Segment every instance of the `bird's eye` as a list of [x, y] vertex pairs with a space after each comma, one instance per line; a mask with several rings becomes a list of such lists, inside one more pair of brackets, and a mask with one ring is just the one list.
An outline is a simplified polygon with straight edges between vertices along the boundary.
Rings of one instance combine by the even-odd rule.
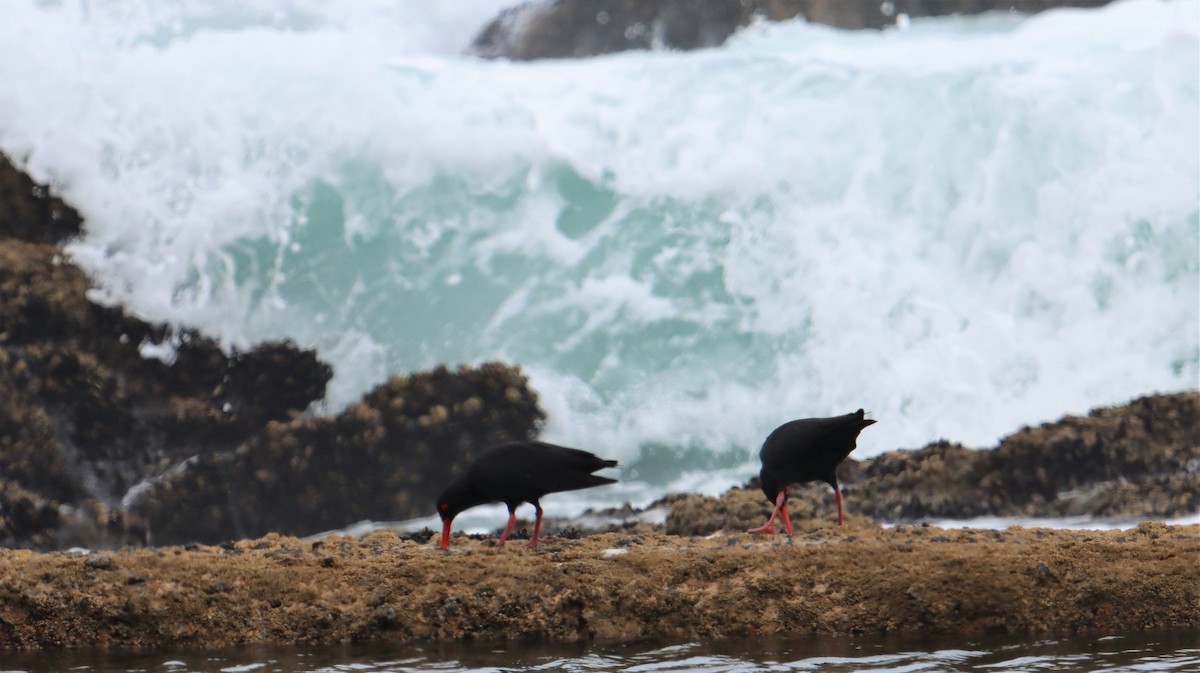
[[442, 511], [448, 511], [449, 507], [448, 503], [443, 502], [439, 505], [439, 509]]

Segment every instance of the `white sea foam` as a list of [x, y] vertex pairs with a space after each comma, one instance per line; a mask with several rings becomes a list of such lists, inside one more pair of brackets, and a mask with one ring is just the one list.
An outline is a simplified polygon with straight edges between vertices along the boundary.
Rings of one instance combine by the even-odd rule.
[[461, 55], [471, 37], [505, 2], [269, 2], [7, 2], [0, 26], [0, 146], [39, 179], [51, 181], [87, 217], [87, 235], [69, 249], [102, 285], [96, 295], [148, 318], [198, 326], [234, 346], [282, 336], [318, 349], [336, 368], [328, 404], [335, 410], [394, 372], [502, 357], [524, 365], [550, 416], [546, 437], [622, 460], [627, 486], [583, 492], [564, 501], [577, 508], [622, 496], [644, 502], [668, 484], [714, 490], [749, 476], [761, 438], [784, 419], [868, 409], [880, 423], [862, 434], [860, 457], [943, 438], [984, 446], [1018, 427], [1159, 390], [1197, 387], [1200, 329], [1199, 2], [1125, 1], [1098, 10], [912, 21], [907, 31], [847, 32], [797, 22], [755, 25], [720, 49], [688, 53], [628, 53], [587, 60], [531, 63], [488, 62]]

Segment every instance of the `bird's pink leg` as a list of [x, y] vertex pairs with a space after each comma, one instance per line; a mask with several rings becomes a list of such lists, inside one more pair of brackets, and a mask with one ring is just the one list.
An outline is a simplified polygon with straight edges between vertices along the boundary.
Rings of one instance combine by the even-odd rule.
[[[774, 508], [769, 518], [765, 524], [757, 528], [749, 529], [748, 532], [754, 533], [775, 534], [774, 520], [781, 509], [785, 512], [784, 516], [786, 522], [786, 507], [787, 491], [786, 489], [778, 494]], [[790, 525], [790, 521], [787, 522], [789, 533], [791, 532]]]
[[531, 539], [526, 545], [527, 548], [535, 548], [538, 543], [540, 527], [542, 521], [543, 511], [539, 504], [535, 504], [536, 510], [536, 515], [535, 524]]
[[790, 487], [783, 492], [783, 503], [780, 509], [785, 527], [789, 535], [793, 535], [793, 529], [787, 510], [787, 498], [790, 493]]
[[837, 527], [843, 527], [843, 497], [839, 487], [835, 487], [835, 497], [837, 506], [838, 514]]
[[515, 523], [516, 519], [515, 511], [511, 512], [506, 526], [495, 546], [503, 546]]

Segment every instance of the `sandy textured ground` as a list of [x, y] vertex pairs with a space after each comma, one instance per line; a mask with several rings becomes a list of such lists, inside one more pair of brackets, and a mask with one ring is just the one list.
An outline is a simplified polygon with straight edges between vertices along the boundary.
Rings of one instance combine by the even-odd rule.
[[1147, 523], [1134, 530], [1105, 532], [1013, 528], [1005, 531], [863, 526], [822, 530], [790, 538], [721, 533], [705, 538], [653, 534], [605, 534], [574, 540], [549, 537], [538, 551], [457, 536], [449, 552], [383, 532], [311, 542], [276, 535], [222, 546], [171, 547], [89, 555], [0, 550], [0, 650], [90, 646], [153, 647], [172, 645], [202, 648], [249, 643], [326, 643], [387, 639], [536, 638], [554, 640], [718, 637], [774, 633], [1131, 631], [1176, 627], [1200, 627], [1200, 527]]

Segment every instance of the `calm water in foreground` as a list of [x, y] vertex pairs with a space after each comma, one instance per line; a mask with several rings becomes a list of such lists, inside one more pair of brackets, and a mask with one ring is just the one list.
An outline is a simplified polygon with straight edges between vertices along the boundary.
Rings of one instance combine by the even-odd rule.
[[740, 671], [1004, 672], [1017, 671], [1200, 671], [1200, 632], [1178, 632], [1121, 636], [1067, 637], [1023, 640], [975, 637], [924, 639], [865, 637], [826, 637], [744, 639], [664, 645], [660, 643], [551, 645], [503, 644], [370, 645], [302, 648], [249, 648], [219, 651], [154, 653], [49, 653], [0, 655], [0, 671], [112, 673], [120, 672], [209, 673], [389, 672], [592, 671], [699, 671], [717, 673]]

